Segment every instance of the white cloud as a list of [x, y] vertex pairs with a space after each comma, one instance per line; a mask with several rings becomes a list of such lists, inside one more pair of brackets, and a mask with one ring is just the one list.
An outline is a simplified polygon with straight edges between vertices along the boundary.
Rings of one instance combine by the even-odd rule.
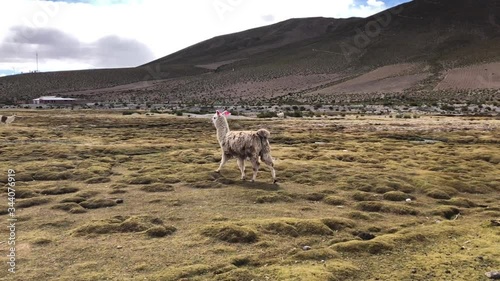
[[[386, 8], [384, 2], [376, 0], [368, 0], [365, 5], [360, 5], [354, 0], [312, 0], [306, 1], [262, 0], [175, 0], [171, 1], [155, 0], [92, 0], [93, 4], [24, 0], [0, 0], [0, 44], [7, 36], [12, 27], [21, 25], [37, 28], [52, 28], [71, 35], [84, 44], [90, 44], [108, 36], [116, 36], [124, 39], [135, 40], [149, 47], [156, 59], [201, 41], [215, 36], [244, 30], [277, 22], [291, 18], [310, 17], [319, 16], [341, 18], [356, 16], [366, 17]], [[68, 64], [66, 60], [61, 60], [57, 63], [45, 61], [40, 66], [40, 70], [70, 69], [74, 67], [101, 67], [88, 61], [74, 61]], [[0, 71], [3, 67], [30, 70], [26, 65], [32, 65], [32, 61], [26, 61], [13, 64], [0, 57]], [[108, 67], [116, 67], [116, 62], [110, 61]], [[217, 11], [216, 6], [224, 8]]]
[[384, 7], [385, 5], [386, 4], [382, 1], [374, 0], [368, 0], [367, 3], [369, 6], [376, 7]]

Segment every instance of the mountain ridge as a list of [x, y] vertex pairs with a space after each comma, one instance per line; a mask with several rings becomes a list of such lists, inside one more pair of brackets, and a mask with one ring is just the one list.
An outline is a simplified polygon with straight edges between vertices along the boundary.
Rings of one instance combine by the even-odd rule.
[[[27, 100], [45, 94], [59, 94], [99, 101], [104, 101], [179, 102], [190, 100], [201, 103], [207, 101], [228, 102], [270, 100], [280, 96], [321, 92], [325, 95], [336, 95], [338, 86], [330, 92], [322, 90], [388, 66], [402, 67], [406, 64], [422, 65], [421, 71], [404, 78], [392, 79], [395, 84], [389, 87], [378, 87], [386, 78], [352, 87], [339, 87], [368, 93], [373, 89], [390, 89], [397, 92], [433, 91], [440, 85], [447, 85], [456, 90], [450, 81], [458, 81], [457, 77], [446, 78], [461, 72], [450, 70], [476, 65], [488, 64], [488, 73], [478, 72], [476, 81], [471, 81], [466, 88], [486, 89], [496, 85], [495, 74], [500, 72], [495, 63], [500, 61], [500, 27], [497, 23], [500, 13], [500, 1], [486, 0], [415, 0], [391, 8], [366, 18], [354, 18], [338, 19], [319, 17], [292, 19], [270, 25], [216, 37], [203, 41], [171, 54], [135, 68], [27, 74], [0, 78], [0, 102], [10, 102], [14, 99]], [[274, 82], [277, 78], [280, 82], [278, 89]], [[482, 83], [485, 79], [493, 83]], [[92, 89], [99, 90], [92, 94]]]

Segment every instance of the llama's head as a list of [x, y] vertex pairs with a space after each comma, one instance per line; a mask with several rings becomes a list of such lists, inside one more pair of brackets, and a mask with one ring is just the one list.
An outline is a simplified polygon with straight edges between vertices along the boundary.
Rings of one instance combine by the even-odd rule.
[[216, 128], [222, 126], [226, 126], [227, 122], [226, 117], [230, 115], [231, 113], [227, 111], [221, 112], [218, 109], [214, 115], [213, 114], [212, 121], [213, 123]]

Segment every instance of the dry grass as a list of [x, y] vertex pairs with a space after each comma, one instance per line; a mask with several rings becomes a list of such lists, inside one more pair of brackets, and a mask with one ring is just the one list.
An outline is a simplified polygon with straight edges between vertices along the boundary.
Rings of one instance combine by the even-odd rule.
[[[382, 118], [285, 120], [230, 120], [230, 126], [251, 129], [266, 127], [272, 132], [272, 153], [275, 158], [279, 184], [272, 185], [270, 171], [263, 166], [255, 183], [240, 181], [235, 160], [230, 161], [219, 175], [213, 173], [220, 155], [215, 133], [208, 120], [157, 116], [149, 118], [125, 116], [115, 113], [28, 111], [10, 127], [0, 127], [0, 154], [10, 159], [0, 162], [0, 170], [15, 169], [17, 182], [17, 241], [18, 273], [8, 276], [6, 270], [0, 271], [0, 279], [15, 280], [372, 280], [461, 280], [483, 280], [484, 272], [500, 268], [500, 255], [497, 249], [500, 239], [500, 230], [488, 222], [500, 216], [500, 168], [498, 164], [500, 129], [500, 121], [494, 119], [426, 118], [403, 120]], [[435, 143], [423, 144], [414, 141], [419, 138], [442, 140]], [[6, 220], [7, 200], [3, 200], [0, 218]], [[8, 237], [7, 228], [0, 229], [0, 237]], [[0, 261], [4, 265], [7, 260], [3, 255]], [[5, 242], [0, 249], [6, 251]]]

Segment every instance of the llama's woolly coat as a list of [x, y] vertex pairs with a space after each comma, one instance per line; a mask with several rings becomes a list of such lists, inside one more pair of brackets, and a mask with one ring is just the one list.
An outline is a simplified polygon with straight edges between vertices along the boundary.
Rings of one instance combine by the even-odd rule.
[[226, 137], [222, 139], [220, 144], [224, 154], [230, 157], [245, 159], [255, 157], [263, 157], [263, 155], [270, 152], [270, 146], [268, 140], [270, 133], [266, 129], [261, 129], [257, 131], [231, 131], [224, 136]]

